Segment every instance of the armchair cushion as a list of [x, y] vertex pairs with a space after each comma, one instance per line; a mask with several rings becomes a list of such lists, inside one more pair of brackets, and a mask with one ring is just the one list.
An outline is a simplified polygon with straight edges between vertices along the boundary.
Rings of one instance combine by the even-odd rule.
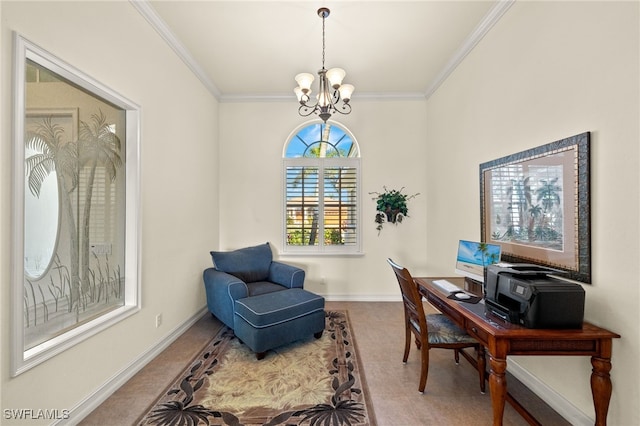
[[303, 288], [305, 276], [305, 271], [295, 266], [283, 263], [277, 261], [273, 261], [270, 267], [268, 281], [281, 285], [287, 288]]
[[232, 251], [222, 252], [210, 251], [215, 269], [233, 275], [247, 283], [259, 281], [266, 281], [269, 276], [269, 271], [272, 261], [272, 251], [268, 242], [259, 246], [248, 247]]
[[[235, 301], [235, 315], [241, 318], [252, 327], [258, 329], [264, 328], [288, 322], [294, 319], [303, 317], [311, 313], [324, 310], [324, 297], [306, 291], [302, 289], [297, 288], [278, 292], [273, 292], [256, 296], [240, 299]], [[313, 330], [310, 335], [320, 330]]]

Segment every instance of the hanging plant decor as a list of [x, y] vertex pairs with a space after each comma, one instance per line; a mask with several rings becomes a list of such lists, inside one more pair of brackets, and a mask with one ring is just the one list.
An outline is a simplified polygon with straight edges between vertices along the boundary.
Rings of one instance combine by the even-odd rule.
[[402, 222], [403, 218], [408, 216], [408, 212], [407, 201], [416, 197], [419, 193], [408, 195], [402, 193], [404, 186], [399, 190], [388, 190], [385, 185], [384, 192], [370, 192], [370, 194], [375, 194], [377, 197], [371, 198], [377, 202], [375, 221], [377, 225], [376, 229], [380, 232], [385, 222], [397, 224]]

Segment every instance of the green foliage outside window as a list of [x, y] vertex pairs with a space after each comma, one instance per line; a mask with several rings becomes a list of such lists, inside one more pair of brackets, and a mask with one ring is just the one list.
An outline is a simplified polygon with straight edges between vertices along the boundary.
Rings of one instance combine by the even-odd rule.
[[[287, 238], [288, 244], [294, 246], [309, 245], [311, 233], [310, 231], [305, 232], [303, 236], [303, 230], [288, 231]], [[333, 245], [344, 244], [344, 240], [339, 229], [325, 229], [324, 233], [325, 239], [324, 237], [325, 244], [329, 245]]]

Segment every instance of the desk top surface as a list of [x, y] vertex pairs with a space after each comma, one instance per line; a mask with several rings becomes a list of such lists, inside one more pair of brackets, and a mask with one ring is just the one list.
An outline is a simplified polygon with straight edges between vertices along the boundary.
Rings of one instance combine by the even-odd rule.
[[447, 294], [438, 287], [432, 284], [433, 280], [444, 279], [458, 285], [463, 289], [462, 279], [458, 277], [414, 277], [415, 281], [419, 287], [435, 296], [443, 303], [477, 325], [493, 336], [499, 336], [526, 339], [536, 339], [540, 338], [551, 339], [560, 339], [609, 338], [619, 338], [620, 335], [584, 321], [582, 329], [532, 329], [508, 322], [497, 316], [486, 312], [483, 302], [474, 304], [447, 298]]

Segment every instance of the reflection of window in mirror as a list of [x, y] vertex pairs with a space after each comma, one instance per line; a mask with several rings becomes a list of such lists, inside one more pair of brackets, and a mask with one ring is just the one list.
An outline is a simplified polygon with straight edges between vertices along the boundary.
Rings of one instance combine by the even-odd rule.
[[137, 197], [137, 149], [128, 149], [138, 145], [138, 107], [46, 52], [17, 36], [15, 45], [21, 57], [16, 86], [25, 90], [16, 90], [16, 170], [25, 179], [15, 189], [15, 199], [22, 209], [16, 224], [22, 228], [21, 239], [16, 237], [16, 253], [22, 253], [22, 273], [14, 279], [14, 300], [21, 311], [14, 313], [14, 375], [30, 367], [138, 309], [137, 223], [134, 203], [127, 204], [128, 197]]

